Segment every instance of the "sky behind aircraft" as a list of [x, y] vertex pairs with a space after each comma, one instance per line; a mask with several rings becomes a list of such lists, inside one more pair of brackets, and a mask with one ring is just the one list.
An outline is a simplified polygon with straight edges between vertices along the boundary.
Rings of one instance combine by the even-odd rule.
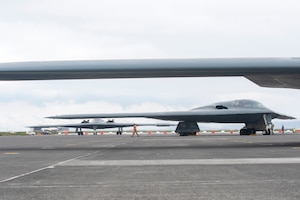
[[[236, 57], [300, 57], [300, 27], [295, 24], [300, 24], [299, 2], [295, 0], [254, 1], [225, 1], [217, 0], [209, 2], [205, 1], [141, 1], [133, 0], [124, 2], [120, 0], [110, 1], [45, 1], [30, 0], [19, 2], [0, 2], [0, 62], [66, 60], [115, 59], [162, 58], [195, 58]], [[219, 101], [226, 101], [236, 99], [253, 99], [259, 101], [273, 110], [300, 118], [300, 114], [297, 108], [300, 96], [300, 90], [262, 88], [241, 77], [229, 78], [172, 78], [150, 79], [92, 80], [53, 81], [34, 81], [0, 82], [0, 130], [25, 130], [25, 125], [49, 123], [43, 117], [57, 114], [113, 112], [162, 111], [185, 110]]]

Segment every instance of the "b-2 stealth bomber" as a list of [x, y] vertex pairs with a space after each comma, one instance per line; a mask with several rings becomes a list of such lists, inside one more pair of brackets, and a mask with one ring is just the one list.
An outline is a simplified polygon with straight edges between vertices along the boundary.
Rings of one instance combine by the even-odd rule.
[[245, 100], [238, 100], [216, 103], [206, 106], [200, 107], [187, 111], [158, 112], [136, 113], [123, 113], [91, 114], [82, 114], [62, 115], [52, 116], [47, 118], [62, 119], [76, 119], [99, 118], [121, 118], [140, 117], [158, 119], [172, 121], [177, 121], [179, 122], [175, 131], [177, 133], [181, 136], [193, 135], [200, 131], [198, 124], [198, 122], [205, 123], [215, 122], [216, 123], [244, 123], [245, 125], [240, 131], [240, 135], [247, 135], [254, 134], [258, 131], [264, 131], [268, 134], [270, 134], [270, 128], [272, 119], [296, 119], [293, 117], [280, 114], [275, 112], [256, 101], [244, 99]]

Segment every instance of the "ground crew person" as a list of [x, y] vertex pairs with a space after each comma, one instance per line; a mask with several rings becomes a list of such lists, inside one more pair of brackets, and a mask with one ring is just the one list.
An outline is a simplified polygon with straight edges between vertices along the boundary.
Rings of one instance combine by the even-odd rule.
[[130, 137], [134, 137], [135, 133], [139, 138], [139, 135], [137, 131], [137, 125], [135, 124], [133, 125], [133, 129], [132, 136]]

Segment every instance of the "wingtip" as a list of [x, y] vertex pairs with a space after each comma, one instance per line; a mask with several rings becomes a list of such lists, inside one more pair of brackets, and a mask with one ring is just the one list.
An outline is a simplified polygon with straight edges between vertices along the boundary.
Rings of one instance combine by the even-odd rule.
[[43, 118], [52, 119], [56, 119], [58, 117], [56, 116], [48, 116]]

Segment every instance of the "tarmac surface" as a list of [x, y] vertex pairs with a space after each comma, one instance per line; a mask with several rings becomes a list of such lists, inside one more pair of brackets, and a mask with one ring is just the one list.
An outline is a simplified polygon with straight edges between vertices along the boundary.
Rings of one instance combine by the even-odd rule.
[[205, 135], [185, 137], [181, 137], [174, 135], [145, 135], [133, 138], [127, 135], [118, 136], [112, 135], [88, 136], [40, 136], [0, 137], [0, 199], [19, 199], [122, 199], [181, 199], [300, 199], [300, 135], [287, 134], [285, 135], [258, 136], [218, 135]]

